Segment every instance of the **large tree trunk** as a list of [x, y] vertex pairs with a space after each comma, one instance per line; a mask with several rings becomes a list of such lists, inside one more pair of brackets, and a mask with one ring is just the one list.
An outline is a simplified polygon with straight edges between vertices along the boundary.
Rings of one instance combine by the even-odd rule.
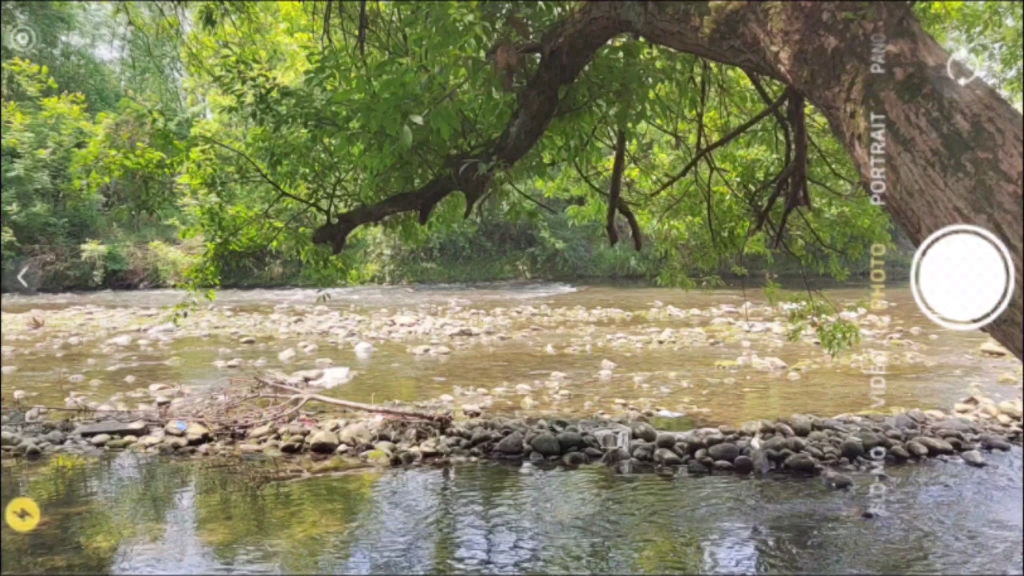
[[[877, 198], [917, 245], [933, 232], [949, 224], [970, 223], [990, 230], [1009, 247], [1018, 281], [1008, 310], [985, 330], [1021, 359], [1024, 312], [1022, 184], [1024, 149], [1022, 116], [980, 80], [962, 87], [946, 75], [947, 53], [928, 36], [910, 14], [908, 3], [798, 2], [762, 3], [722, 2], [679, 3], [588, 3], [546, 38], [541, 65], [521, 97], [521, 104], [507, 128], [481, 159], [511, 164], [523, 156], [540, 138], [557, 109], [558, 88], [572, 82], [600, 46], [617, 33], [636, 32], [652, 42], [771, 77], [790, 86], [821, 111], [858, 166], [866, 185], [872, 178], [870, 141], [873, 118], [883, 117], [886, 192]], [[317, 231], [315, 239], [341, 248], [348, 233], [358, 225], [435, 203], [454, 190], [479, 187], [480, 180], [465, 184], [447, 176], [418, 189], [348, 213]], [[873, 38], [884, 47], [883, 62], [872, 61]]]
[[[827, 117], [834, 132], [852, 156], [866, 185], [872, 177], [871, 131], [884, 126], [884, 175], [886, 192], [875, 197], [918, 246], [930, 234], [947, 225], [965, 223], [991, 230], [1009, 248], [1018, 280], [1008, 309], [985, 330], [1021, 359], [1024, 298], [1022, 271], [1024, 140], [1022, 116], [981, 80], [963, 86], [948, 77], [946, 66], [949, 54], [924, 32], [904, 3], [854, 3], [790, 2], [777, 4], [733, 4], [711, 12], [711, 34], [725, 41], [742, 43], [763, 67], [766, 63], [782, 81], [793, 87]], [[688, 48], [687, 24], [677, 25], [669, 19], [645, 28], [646, 36], [654, 42], [683, 50]], [[884, 45], [884, 56], [872, 58], [872, 44]]]

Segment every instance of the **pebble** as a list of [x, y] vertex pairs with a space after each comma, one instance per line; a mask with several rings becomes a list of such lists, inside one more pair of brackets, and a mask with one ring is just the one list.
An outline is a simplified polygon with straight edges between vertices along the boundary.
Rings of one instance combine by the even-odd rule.
[[960, 454], [961, 458], [969, 465], [976, 467], [985, 467], [987, 464], [979, 451], [975, 450], [969, 450]]

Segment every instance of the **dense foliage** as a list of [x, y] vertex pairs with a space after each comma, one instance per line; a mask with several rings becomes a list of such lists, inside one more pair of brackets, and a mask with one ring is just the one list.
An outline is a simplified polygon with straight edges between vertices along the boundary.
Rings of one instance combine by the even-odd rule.
[[[25, 267], [38, 288], [184, 284], [329, 284], [374, 281], [448, 281], [527, 277], [644, 277], [675, 285], [715, 284], [723, 274], [749, 275], [758, 268], [842, 277], [864, 267], [872, 242], [892, 243], [889, 219], [864, 194], [849, 159], [814, 109], [807, 107], [808, 183], [814, 209], [799, 208], [788, 217], [784, 234], [777, 230], [782, 204], [756, 229], [761, 184], [786, 166], [790, 135], [768, 105], [783, 96], [783, 87], [734, 69], [623, 36], [606, 45], [561, 97], [560, 112], [537, 146], [513, 166], [503, 166], [470, 211], [462, 194], [445, 197], [422, 227], [413, 214], [358, 228], [340, 256], [310, 241], [314, 230], [331, 215], [423, 185], [454, 151], [480, 149], [504, 129], [538, 57], [528, 47], [577, 5], [551, 2], [317, 2], [124, 2], [110, 3], [12, 2], [3, 4], [3, 288]], [[913, 9], [927, 29], [949, 48], [964, 48], [985, 67], [984, 77], [1019, 108], [1021, 104], [1021, 13], [1013, 3], [918, 2]], [[609, 247], [608, 207], [617, 137], [624, 141], [620, 211], [612, 216], [613, 236], [623, 240]], [[712, 154], [699, 152], [724, 139]]]

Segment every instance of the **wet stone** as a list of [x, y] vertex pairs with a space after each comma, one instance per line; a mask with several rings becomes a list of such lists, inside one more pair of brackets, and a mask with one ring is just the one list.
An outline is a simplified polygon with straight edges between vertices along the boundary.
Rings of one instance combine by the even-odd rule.
[[543, 433], [534, 437], [530, 442], [530, 446], [536, 451], [545, 456], [557, 456], [561, 454], [561, 447], [557, 438], [553, 435], [549, 433]]
[[791, 437], [786, 440], [786, 448], [794, 452], [799, 452], [804, 450], [807, 446], [807, 442], [803, 438], [797, 437]]
[[726, 441], [725, 435], [719, 434], [712, 434], [704, 437], [704, 445], [709, 448], [722, 443]]
[[834, 472], [832, 472], [823, 475], [823, 480], [828, 487], [839, 490], [853, 487], [854, 483], [853, 479], [848, 476]]
[[852, 461], [863, 455], [865, 451], [865, 447], [859, 438], [851, 437], [844, 440], [841, 445], [840, 448], [842, 456]]
[[1008, 451], [1011, 447], [1010, 443], [1000, 437], [992, 435], [982, 435], [980, 439], [982, 447], [988, 450], [995, 450]]
[[611, 465], [623, 460], [629, 460], [631, 457], [629, 453], [623, 448], [614, 448], [603, 455], [601, 459], [602, 464]]
[[812, 431], [807, 437], [808, 442], [824, 442], [828, 440], [828, 435], [821, 431]]
[[340, 444], [338, 436], [333, 432], [324, 430], [314, 433], [309, 439], [310, 450], [319, 453], [333, 453]]
[[567, 452], [570, 448], [582, 449], [586, 447], [586, 444], [582, 436], [578, 432], [564, 431], [557, 435], [557, 440], [562, 452]]
[[927, 456], [929, 453], [929, 449], [922, 443], [915, 439], [906, 443], [906, 450], [914, 457], [919, 458]]
[[578, 466], [587, 463], [587, 457], [583, 453], [577, 452], [571, 452], [562, 456], [562, 463], [568, 466]]
[[970, 450], [962, 453], [960, 456], [966, 464], [976, 467], [983, 467], [987, 465], [981, 453], [976, 450]]
[[653, 459], [655, 448], [654, 444], [643, 443], [635, 446], [632, 452], [632, 456], [638, 460], [645, 461], [649, 461]]
[[706, 474], [709, 472], [708, 468], [704, 466], [701, 462], [695, 459], [691, 459], [687, 464], [687, 472], [692, 475], [701, 475]]
[[942, 454], [943, 455], [954, 454], [954, 447], [948, 442], [935, 438], [925, 436], [921, 436], [916, 439], [917, 442], [927, 448], [929, 455], [933, 456]]
[[139, 421], [128, 423], [113, 421], [107, 421], [94, 424], [90, 424], [82, 426], [77, 429], [77, 433], [86, 438], [102, 434], [113, 435], [131, 435], [140, 436], [145, 434], [148, 428], [145, 422]]
[[863, 431], [858, 434], [864, 449], [868, 451], [877, 446], [887, 447], [891, 446], [891, 442], [888, 439], [873, 432], [867, 431]]
[[631, 430], [633, 437], [642, 439], [646, 442], [655, 442], [658, 434], [656, 430], [649, 424], [642, 422], [636, 422], [631, 426]]
[[735, 444], [728, 442], [723, 442], [725, 443], [716, 444], [708, 448], [708, 455], [716, 461], [725, 461], [730, 463], [734, 461], [737, 456], [739, 456], [739, 449]]
[[481, 428], [477, 428], [473, 433], [470, 439], [470, 446], [475, 446], [491, 441], [492, 437], [490, 432]]
[[658, 448], [654, 453], [654, 461], [667, 466], [674, 466], [682, 463], [682, 459], [671, 450], [664, 448]]
[[777, 452], [781, 450], [786, 447], [786, 438], [779, 436], [774, 436], [766, 441], [762, 442], [762, 448], [767, 451], [773, 451]]
[[810, 455], [803, 453], [798, 453], [790, 456], [784, 461], [785, 467], [795, 471], [809, 473], [814, 472], [816, 463]]
[[747, 474], [753, 470], [754, 466], [752, 459], [748, 456], [743, 455], [737, 456], [733, 463], [734, 468], [738, 473]]
[[812, 430], [812, 425], [811, 420], [800, 416], [794, 416], [789, 420], [789, 425], [794, 433], [799, 436], [808, 436]]
[[522, 433], [515, 431], [505, 437], [495, 446], [495, 450], [500, 453], [508, 455], [521, 454], [523, 451], [523, 437]]
[[98, 434], [91, 437], [90, 442], [93, 446], [103, 446], [107, 444], [112, 438], [110, 434]]
[[655, 440], [655, 443], [658, 448], [662, 448], [669, 449], [675, 445], [676, 441], [676, 435], [669, 433], [658, 433]]

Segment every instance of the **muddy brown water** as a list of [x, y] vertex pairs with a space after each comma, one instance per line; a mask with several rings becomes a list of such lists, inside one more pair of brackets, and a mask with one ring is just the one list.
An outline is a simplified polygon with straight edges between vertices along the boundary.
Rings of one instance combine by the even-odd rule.
[[[34, 463], [4, 461], [2, 484], [3, 504], [19, 494], [33, 497], [42, 507], [43, 522], [29, 535], [2, 528], [2, 572], [227, 573], [367, 573], [680, 572], [1021, 573], [1024, 569], [1024, 506], [1021, 450], [988, 455], [989, 467], [975, 470], [955, 461], [888, 468], [883, 490], [869, 474], [856, 475], [853, 491], [831, 492], [817, 480], [618, 476], [601, 467], [545, 470], [488, 463], [346, 474], [284, 483], [262, 481], [270, 464], [258, 461], [213, 466], [120, 452], [97, 460], [64, 456]], [[948, 332], [930, 324], [916, 308], [906, 287], [888, 287], [890, 327], [902, 327], [908, 342], [896, 347], [869, 339], [845, 357], [880, 348], [904, 359], [889, 366], [884, 390], [872, 392], [868, 375], [847, 360], [828, 361], [816, 345], [767, 334], [713, 333], [723, 344], [668, 347], [612, 345], [606, 335], [648, 335], [647, 329], [707, 327], [710, 319], [646, 321], [641, 314], [658, 302], [684, 309], [765, 302], [759, 290], [682, 291], [652, 288], [550, 284], [503, 284], [470, 288], [454, 286], [334, 289], [323, 307], [369, 315], [414, 310], [514, 308], [518, 306], [617, 309], [637, 315], [593, 322], [549, 321], [539, 317], [516, 319], [508, 340], [452, 347], [451, 355], [415, 357], [407, 349], [418, 342], [373, 342], [378, 349], [368, 360], [357, 359], [350, 346], [327, 345], [282, 367], [276, 353], [311, 337], [285, 337], [243, 347], [230, 332], [178, 339], [147, 351], [134, 346], [107, 356], [94, 343], [56, 348], [34, 344], [89, 324], [85, 316], [58, 316], [79, 306], [152, 309], [177, 303], [182, 295], [173, 291], [107, 292], [73, 295], [3, 296], [4, 344], [18, 349], [2, 362], [18, 369], [2, 376], [5, 405], [15, 389], [37, 394], [29, 402], [58, 405], [71, 389], [89, 392], [98, 400], [156, 382], [220, 386], [237, 373], [212, 366], [215, 360], [267, 358], [266, 368], [311, 369], [317, 357], [357, 370], [354, 380], [328, 393], [356, 401], [429, 400], [448, 393], [456, 406], [488, 397], [458, 390], [528, 384], [540, 390], [552, 371], [564, 372], [569, 399], [555, 400], [535, 390], [536, 407], [525, 410], [520, 393], [495, 394], [487, 411], [516, 414], [616, 412], [616, 399], [686, 414], [680, 418], [661, 418], [655, 423], [666, 428], [784, 416], [796, 412], [831, 414], [897, 406], [948, 409], [972, 383], [997, 401], [1020, 395], [1020, 362], [978, 355], [985, 334]], [[317, 305], [315, 290], [226, 290], [213, 303], [239, 314], [271, 314], [276, 304]], [[787, 374], [715, 367], [748, 351], [808, 365], [794, 381]], [[827, 289], [829, 299], [848, 303], [870, 297], [868, 285]], [[597, 375], [605, 358], [618, 364], [609, 379]], [[48, 323], [37, 332], [23, 327], [33, 314]], [[591, 352], [565, 353], [564, 348], [591, 342]], [[878, 510], [875, 518], [862, 518], [862, 510]], [[69, 382], [74, 374], [84, 374], [86, 382]], [[147, 323], [163, 321], [160, 310]]]

